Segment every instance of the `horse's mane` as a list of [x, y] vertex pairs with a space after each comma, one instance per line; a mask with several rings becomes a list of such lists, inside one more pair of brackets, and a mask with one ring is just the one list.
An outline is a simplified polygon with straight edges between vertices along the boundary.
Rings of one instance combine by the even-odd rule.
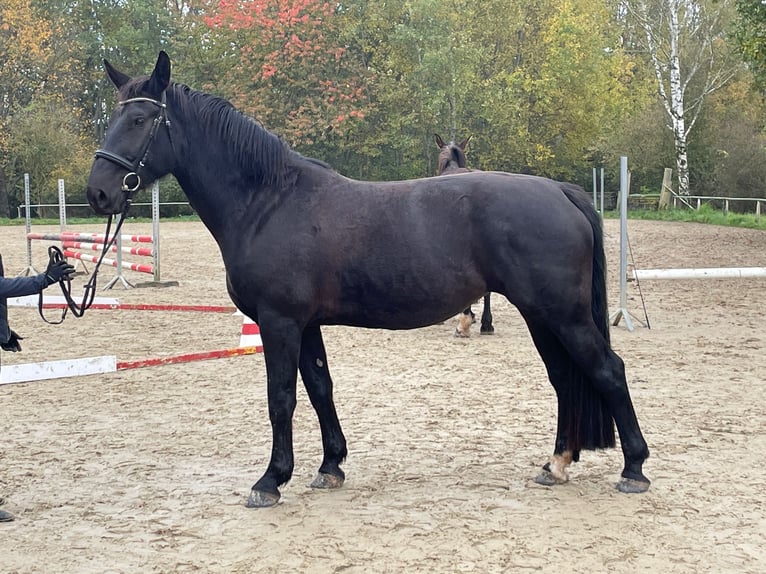
[[[186, 85], [178, 83], [171, 83], [166, 92], [169, 100], [184, 114], [193, 111], [204, 132], [209, 128], [217, 130], [216, 136], [227, 145], [230, 156], [244, 170], [251, 173], [256, 181], [267, 186], [275, 185], [279, 187], [284, 181], [286, 169], [292, 159], [302, 159], [330, 169], [329, 165], [319, 160], [305, 157], [291, 149], [285, 141], [265, 128], [259, 123], [241, 112], [225, 99], [193, 89]], [[135, 97], [141, 94], [141, 90], [146, 78], [136, 78], [124, 86], [120, 93], [123, 98]]]
[[449, 144], [443, 147], [439, 155], [437, 173], [442, 174], [448, 170], [450, 171], [454, 171], [458, 169], [462, 170], [466, 170], [466, 166], [467, 162], [465, 153], [460, 147], [452, 142], [449, 143]]

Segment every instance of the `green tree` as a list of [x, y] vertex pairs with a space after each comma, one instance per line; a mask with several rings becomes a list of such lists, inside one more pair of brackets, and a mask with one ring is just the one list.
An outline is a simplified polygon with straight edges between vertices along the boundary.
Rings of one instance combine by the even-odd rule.
[[172, 50], [172, 39], [180, 25], [182, 8], [165, 0], [93, 0], [89, 2], [79, 2], [75, 0], [48, 0], [46, 4], [50, 18], [63, 21], [59, 27], [65, 32], [60, 36], [61, 51], [69, 54], [71, 71], [68, 96], [81, 111], [81, 118], [90, 128], [94, 141], [100, 141], [103, 137], [109, 113], [114, 103], [115, 89], [104, 73], [103, 59], [107, 59], [131, 74], [147, 73], [147, 66], [154, 62], [160, 49]]
[[735, 4], [739, 17], [735, 23], [735, 30], [734, 34], [743, 57], [750, 69], [760, 90], [766, 91], [766, 3], [761, 0], [736, 0]]
[[[698, 125], [697, 134], [692, 143], [695, 159], [695, 167], [690, 176], [696, 194], [703, 195], [738, 197], [766, 197], [766, 103], [760, 95], [752, 91], [750, 79], [744, 74], [711, 96]], [[752, 212], [753, 205], [741, 206]]]
[[48, 78], [48, 62], [54, 56], [49, 43], [53, 34], [51, 23], [35, 8], [29, 0], [5, 0], [0, 7], [0, 217], [7, 217], [9, 213], [9, 202], [13, 195], [15, 167], [17, 163], [11, 150], [11, 132], [10, 121], [15, 111], [29, 104], [34, 95], [45, 83]]
[[32, 186], [32, 203], [57, 203], [57, 179], [64, 179], [70, 192], [74, 192], [72, 201], [81, 201], [85, 198], [80, 195], [84, 189], [92, 155], [91, 141], [81, 135], [81, 127], [76, 114], [72, 113], [71, 107], [60, 98], [52, 96], [39, 96], [12, 117], [9, 124], [11, 135], [8, 147], [20, 172], [12, 174], [21, 182], [22, 173], [29, 173]]
[[621, 48], [621, 28], [618, 24], [615, 5], [594, 5], [586, 0], [566, 0], [507, 4], [499, 0], [491, 0], [473, 3], [468, 21], [480, 23], [471, 27], [469, 45], [480, 51], [469, 59], [474, 63], [473, 83], [466, 84], [465, 124], [475, 136], [470, 148], [473, 165], [483, 168], [526, 172], [582, 182], [592, 156], [602, 157], [605, 143], [626, 115], [643, 106], [648, 94], [648, 87], [637, 72], [635, 59], [626, 55]]
[[[84, 173], [72, 172], [73, 181], [81, 182], [87, 173], [93, 150], [103, 135], [108, 114], [114, 104], [114, 88], [105, 77], [102, 61], [105, 56], [132, 72], [139, 73], [155, 58], [159, 49], [167, 47], [178, 23], [182, 23], [183, 6], [163, 0], [95, 0], [85, 3], [72, 0], [8, 0], [0, 6], [0, 149], [3, 153], [0, 163], [0, 215], [4, 215], [9, 201], [18, 202], [21, 191], [21, 173], [34, 173], [33, 186], [37, 189], [48, 188], [50, 179], [56, 179], [60, 168], [56, 154], [47, 162], [37, 162], [38, 155], [30, 146], [35, 136], [19, 131], [29, 129], [33, 121], [36, 129], [50, 137], [57, 135], [43, 129], [47, 125], [60, 127], [62, 137], [70, 137], [68, 165], [81, 167]], [[40, 149], [56, 148], [58, 140], [48, 143], [39, 139], [35, 145]]]

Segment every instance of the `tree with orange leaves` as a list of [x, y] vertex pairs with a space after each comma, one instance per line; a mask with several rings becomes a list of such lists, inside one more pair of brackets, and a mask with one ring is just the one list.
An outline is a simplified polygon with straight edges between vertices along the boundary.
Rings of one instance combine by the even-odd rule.
[[239, 62], [230, 70], [218, 91], [232, 100], [239, 109], [259, 120], [304, 152], [310, 152], [313, 146], [332, 138], [344, 136], [357, 120], [364, 118], [369, 106], [365, 89], [365, 72], [360, 59], [350, 52], [342, 40], [342, 14], [337, 5], [319, 0], [221, 0], [210, 7], [204, 22], [217, 33], [228, 38], [239, 54]]

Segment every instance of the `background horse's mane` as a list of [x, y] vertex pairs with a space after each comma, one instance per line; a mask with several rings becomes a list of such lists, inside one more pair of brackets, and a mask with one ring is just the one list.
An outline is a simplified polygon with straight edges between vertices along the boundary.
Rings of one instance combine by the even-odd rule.
[[[305, 157], [291, 149], [284, 140], [238, 110], [228, 101], [220, 97], [195, 90], [186, 85], [178, 83], [171, 83], [166, 92], [169, 103], [186, 115], [192, 111], [195, 119], [201, 126], [203, 132], [210, 133], [215, 129], [217, 137], [226, 145], [230, 156], [246, 173], [252, 174], [257, 182], [264, 185], [280, 187], [285, 180], [286, 170], [290, 159], [303, 159], [331, 170], [330, 166], [319, 160]], [[120, 91], [121, 100], [141, 96], [148, 77], [144, 76], [128, 82]]]
[[465, 152], [457, 145], [453, 142], [451, 142], [444, 147], [439, 155], [438, 162], [438, 168], [437, 173], [442, 173], [450, 167], [454, 169], [466, 169], [467, 160]]

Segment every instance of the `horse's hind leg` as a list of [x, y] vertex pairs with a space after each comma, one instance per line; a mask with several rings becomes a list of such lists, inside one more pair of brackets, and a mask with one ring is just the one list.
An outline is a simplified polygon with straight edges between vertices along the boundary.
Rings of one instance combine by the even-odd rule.
[[330, 375], [320, 326], [306, 327], [303, 335], [299, 363], [299, 369], [308, 395], [318, 417], [321, 431], [324, 455], [318, 474], [310, 486], [317, 488], [337, 488], [343, 485], [346, 476], [340, 466], [347, 454], [346, 442], [338, 419], [333, 399], [333, 385]]
[[[643, 492], [649, 489], [650, 481], [642, 472], [643, 463], [649, 456], [649, 450], [640, 429], [628, 388], [623, 360], [610, 348], [609, 343], [598, 331], [592, 321], [583, 321], [573, 324], [556, 323], [557, 334], [562, 343], [603, 401], [612, 417], [619, 433], [624, 459], [624, 467], [621, 480], [616, 487], [623, 492]], [[592, 424], [597, 421], [586, 419], [586, 423]], [[582, 448], [593, 448], [585, 443]], [[598, 416], [597, 412], [591, 411], [591, 415]]]
[[492, 317], [490, 305], [490, 292], [488, 292], [484, 295], [483, 302], [483, 311], [481, 321], [480, 334], [485, 335], [489, 335], [494, 334], [494, 328], [492, 324], [493, 317]]
[[544, 361], [558, 398], [558, 420], [556, 444], [553, 457], [538, 478], [539, 483], [566, 481], [566, 466], [572, 461], [578, 460], [580, 449], [596, 449], [614, 446], [613, 419], [619, 432], [625, 463], [618, 489], [624, 492], [643, 492], [649, 488], [650, 482], [643, 474], [642, 465], [650, 453], [640, 430], [628, 389], [622, 360], [611, 349], [608, 343], [591, 322], [574, 323], [557, 322], [555, 334], [549, 327], [529, 324], [533, 339]]
[[567, 432], [567, 427], [564, 423], [567, 417], [567, 382], [571, 370], [574, 366], [566, 350], [552, 332], [546, 327], [542, 325], [536, 325], [528, 321], [529, 330], [535, 345], [546, 367], [549, 379], [556, 392], [558, 409], [556, 438], [552, 457], [543, 467], [542, 472], [535, 478], [535, 482], [547, 486], [566, 483], [569, 479], [567, 467], [572, 462], [578, 462], [580, 451], [571, 449]]
[[475, 320], [475, 316], [470, 307], [467, 307], [458, 318], [458, 323], [454, 335], [459, 338], [466, 338], [470, 337], [470, 330], [471, 326]]

